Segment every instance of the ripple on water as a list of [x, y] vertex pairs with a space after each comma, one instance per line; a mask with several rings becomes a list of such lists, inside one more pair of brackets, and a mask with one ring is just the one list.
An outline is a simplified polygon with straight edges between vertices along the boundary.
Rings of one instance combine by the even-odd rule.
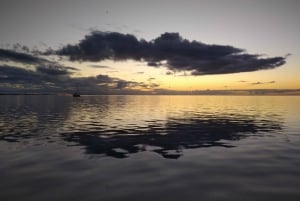
[[300, 150], [299, 119], [300, 97], [288, 97], [174, 96], [83, 96], [78, 99], [61, 96], [0, 96], [0, 115], [0, 200], [136, 200], [137, 196], [141, 200], [160, 200], [162, 197], [167, 200], [246, 200], [299, 200]]

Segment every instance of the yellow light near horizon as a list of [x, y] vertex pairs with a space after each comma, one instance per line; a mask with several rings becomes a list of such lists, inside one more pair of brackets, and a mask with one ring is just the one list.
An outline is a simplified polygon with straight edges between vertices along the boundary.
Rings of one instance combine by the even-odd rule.
[[[197, 90], [208, 90], [206, 89], [214, 90], [247, 89], [296, 89], [300, 88], [299, 69], [292, 65], [281, 67], [276, 69], [251, 72], [228, 74], [213, 75], [193, 76], [184, 76], [184, 72], [177, 72], [167, 76], [168, 69], [165, 67], [150, 67], [145, 63], [133, 61], [132, 60], [115, 62], [110, 60], [95, 63], [91, 62], [76, 63], [76, 65], [81, 71], [73, 73], [73, 77], [81, 77], [96, 76], [100, 74], [124, 80], [129, 81], [147, 84], [155, 83], [160, 85], [158, 88], [170, 90], [180, 90], [184, 91]], [[92, 65], [98, 65], [103, 67], [92, 67]], [[262, 83], [260, 84], [252, 84], [254, 83]], [[66, 63], [71, 65], [71, 62]]]

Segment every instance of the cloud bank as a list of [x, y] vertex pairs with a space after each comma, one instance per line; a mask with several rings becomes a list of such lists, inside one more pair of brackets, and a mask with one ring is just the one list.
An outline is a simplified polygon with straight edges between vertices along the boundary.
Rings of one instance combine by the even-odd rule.
[[15, 51], [14, 50], [0, 49], [0, 61], [9, 61], [18, 62], [26, 64], [39, 64], [43, 62], [45, 62], [45, 60], [34, 56], [29, 54], [24, 53]]
[[109, 76], [100, 74], [96, 76], [84, 77], [70, 77], [67, 72], [59, 69], [52, 68], [43, 68], [38, 66], [35, 70], [30, 70], [22, 68], [12, 66], [4, 65], [0, 65], [0, 91], [7, 91], [11, 92], [15, 91], [44, 92], [64, 92], [71, 93], [75, 90], [75, 86], [78, 85], [83, 93], [93, 94], [104, 93], [102, 94], [111, 93], [128, 93], [132, 88], [149, 89], [160, 86], [155, 84], [155, 86], [151, 83], [147, 84], [143, 82], [136, 82], [123, 80], [118, 78], [114, 78]]
[[138, 39], [133, 35], [114, 32], [109, 32], [93, 31], [77, 44], [73, 45], [64, 45], [61, 49], [51, 52], [63, 56], [68, 56], [70, 60], [77, 61], [101, 61], [107, 59], [116, 60], [114, 61], [131, 59], [133, 60], [147, 62], [148, 66], [156, 67], [163, 66], [167, 67], [170, 71], [190, 71], [192, 75], [226, 74], [231, 73], [250, 72], [260, 70], [276, 68], [286, 63], [286, 57], [274, 57], [264, 58], [258, 54], [248, 54], [245, 50], [231, 46], [219, 45], [212, 45], [203, 43], [196, 41], [191, 41], [183, 38], [177, 33], [163, 33], [158, 37], [150, 41]]
[[250, 84], [253, 85], [257, 85], [268, 84], [272, 84], [276, 83], [276, 81], [262, 82], [258, 82], [260, 81], [252, 83]]
[[[289, 54], [283, 57], [272, 57], [266, 58], [256, 54], [247, 54], [245, 50], [231, 46], [205, 44], [197, 41], [191, 41], [183, 38], [177, 33], [164, 33], [158, 37], [150, 41], [138, 39], [133, 35], [114, 32], [107, 32], [93, 31], [87, 35], [77, 44], [63, 46], [57, 50], [53, 50], [49, 49], [45, 52], [35, 51], [30, 51], [27, 47], [16, 44], [13, 49], [0, 49], [0, 91], [28, 90], [35, 90], [51, 92], [72, 92], [75, 85], [80, 85], [82, 90], [88, 93], [111, 93], [115, 91], [121, 92], [127, 90], [147, 91], [155, 89], [161, 85], [155, 82], [156, 78], [152, 77], [148, 78], [145, 82], [137, 82], [110, 77], [106, 75], [99, 75], [92, 77], [73, 77], [75, 72], [80, 73], [80, 69], [64, 65], [64, 56], [68, 57], [71, 61], [89, 61], [96, 62], [104, 60], [112, 60], [116, 61], [131, 60], [145, 63], [151, 68], [168, 67], [167, 75], [175, 75], [175, 72], [184, 72], [183, 76], [189, 75], [193, 76], [215, 74], [223, 74], [255, 71], [259, 70], [276, 68], [284, 64]], [[94, 64], [90, 64], [89, 67], [96, 68], [108, 69], [107, 73], [116, 72], [113, 67]], [[261, 84], [272, 84], [276, 81], [264, 83], [259, 82], [250, 84], [256, 85]], [[136, 69], [136, 74], [144, 74], [144, 71], [139, 71], [138, 67], [132, 67]], [[57, 61], [57, 56], [61, 59]]]
[[[12, 92], [16, 91], [39, 92], [65, 92], [69, 93], [74, 91], [75, 86], [79, 85], [82, 92], [91, 94], [106, 93], [113, 93], [117, 91], [120, 93], [124, 93], [129, 90], [129, 92], [132, 88], [145, 89], [151, 89], [159, 86], [152, 83], [137, 82], [129, 81], [100, 74], [93, 77], [72, 77], [72, 75], [75, 71], [79, 71], [79, 69], [73, 67], [65, 66], [63, 64], [34, 55], [27, 52], [19, 52], [15, 50], [0, 49], [0, 92]], [[30, 64], [30, 68], [14, 66], [6, 62], [20, 63], [25, 65]], [[100, 66], [100, 68], [111, 68], [107, 66]]]

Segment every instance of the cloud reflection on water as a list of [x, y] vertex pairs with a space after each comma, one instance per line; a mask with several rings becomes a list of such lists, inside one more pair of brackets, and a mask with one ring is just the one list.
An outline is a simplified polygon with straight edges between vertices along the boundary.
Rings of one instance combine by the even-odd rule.
[[273, 114], [259, 114], [235, 110], [230, 112], [223, 108], [218, 111], [193, 110], [193, 108], [185, 108], [186, 104], [179, 103], [180, 107], [174, 106], [177, 115], [172, 111], [167, 110], [162, 112], [161, 108], [169, 107], [165, 100], [161, 103], [153, 104], [153, 99], [145, 97], [127, 97], [121, 96], [111, 97], [107, 96], [95, 97], [84, 97], [80, 99], [74, 99], [70, 97], [48, 96], [30, 96], [26, 97], [12, 96], [2, 101], [0, 120], [0, 141], [12, 142], [37, 141], [44, 144], [51, 142], [63, 143], [69, 146], [82, 146], [87, 154], [98, 154], [118, 158], [125, 158], [135, 153], [149, 151], [157, 153], [165, 158], [176, 159], [183, 155], [183, 150], [211, 147], [215, 146], [229, 148], [234, 146], [232, 142], [251, 136], [262, 136], [266, 133], [276, 133], [284, 128], [280, 117]]
[[282, 128], [281, 122], [263, 119], [256, 119], [252, 116], [235, 115], [231, 117], [227, 116], [218, 116], [209, 118], [197, 116], [195, 116], [189, 119], [170, 119], [163, 125], [159, 126], [154, 123], [150, 124], [147, 130], [139, 130], [139, 128], [131, 130], [114, 130], [114, 136], [107, 136], [106, 131], [84, 132], [78, 132], [62, 134], [62, 138], [69, 142], [74, 142], [81, 146], [84, 146], [88, 154], [103, 154], [118, 158], [123, 158], [127, 157], [131, 154], [139, 152], [146, 151], [148, 146], [153, 147], [151, 150], [161, 155], [165, 158], [169, 158], [174, 159], [179, 158], [182, 154], [182, 150], [217, 146], [229, 148], [234, 146], [230, 145], [230, 141], [240, 140], [249, 136], [258, 135], [263, 135], [263, 132], [270, 132], [283, 129]]

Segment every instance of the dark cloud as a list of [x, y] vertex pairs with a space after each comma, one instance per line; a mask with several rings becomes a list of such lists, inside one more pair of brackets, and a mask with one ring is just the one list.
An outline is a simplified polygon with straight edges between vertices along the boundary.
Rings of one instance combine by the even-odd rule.
[[28, 70], [21, 68], [5, 65], [1, 65], [0, 68], [1, 76], [0, 83], [9, 83], [13, 84], [26, 83], [40, 83], [40, 77], [38, 74], [31, 70]]
[[149, 66], [156, 67], [160, 67], [161, 65], [161, 63], [157, 62], [148, 62], [147, 65]]
[[147, 79], [147, 80], [151, 82], [152, 81], [156, 79], [157, 78], [151, 77]]
[[45, 74], [57, 76], [62, 75], [67, 75], [71, 73], [67, 70], [67, 69], [60, 66], [38, 66], [37, 68], [36, 66], [36, 71], [40, 73]]
[[130, 84], [130, 82], [123, 81], [119, 81], [116, 83], [116, 87], [114, 88], [119, 89], [123, 89], [129, 86]]
[[264, 83], [261, 82], [253, 82], [255, 83], [251, 83], [251, 85], [260, 85]]
[[[17, 44], [12, 47], [14, 48], [9, 50], [5, 49], [0, 49], [0, 60], [3, 63], [0, 67], [0, 72], [1, 76], [0, 85], [1, 90], [7, 91], [11, 90], [16, 91], [27, 91], [40, 89], [49, 90], [55, 89], [63, 91], [68, 90], [74, 79], [69, 76], [79, 69], [76, 68], [62, 65], [50, 58], [41, 58], [39, 53], [33, 55], [27, 47], [19, 44]], [[6, 63], [9, 61], [15, 62], [23, 64], [23, 68], [19, 67], [11, 66]], [[31, 64], [30, 70], [27, 68], [25, 68], [26, 64]]]
[[160, 86], [161, 85], [156, 83], [152, 83], [148, 86], [151, 88], [156, 88]]
[[100, 65], [88, 65], [91, 67], [96, 68], [109, 69], [112, 67]]
[[[76, 71], [79, 69], [72, 67], [64, 66], [54, 61], [53, 61], [30, 54], [29, 50], [26, 46], [22, 46], [19, 44], [15, 44], [12, 50], [2, 49], [0, 49], [0, 61], [5, 61], [3, 62], [11, 61], [20, 63], [25, 64], [31, 64], [35, 67], [37, 72], [44, 74], [55, 75], [64, 75], [71, 74], [73, 70], [74, 71]], [[24, 52], [19, 52], [22, 51]]]
[[56, 65], [37, 66], [35, 70], [28, 70], [28, 69], [5, 65], [1, 65], [0, 68], [0, 91], [11, 91], [44, 92], [65, 92], [72, 93], [77, 85], [78, 85], [82, 93], [97, 94], [114, 94], [114, 90], [118, 90], [121, 94], [123, 90], [131, 90], [132, 87], [141, 87], [147, 89], [154, 86], [147, 85], [143, 86], [142, 83], [130, 81], [123, 80], [118, 78], [114, 78], [107, 75], [101, 75], [86, 77], [70, 77], [71, 73], [68, 71], [68, 67], [75, 71], [75, 68], [70, 67], [54, 66]]
[[154, 83], [146, 84], [148, 83], [141, 82], [140, 84], [139, 82], [137, 86], [136, 84], [136, 86], [147, 89], [152, 89], [156, 88], [160, 86], [160, 84]]
[[110, 83], [114, 82], [114, 79], [110, 77], [107, 75], [100, 75], [102, 74], [98, 75], [97, 74], [96, 79], [97, 83]]
[[254, 54], [248, 54], [242, 49], [231, 46], [219, 45], [212, 45], [206, 44], [196, 41], [190, 41], [183, 38], [177, 33], [164, 33], [152, 41], [139, 40], [133, 35], [114, 32], [107, 32], [93, 31], [76, 45], [67, 45], [55, 52], [59, 55], [69, 56], [70, 60], [91, 61], [99, 61], [107, 59], [116, 60], [123, 60], [132, 59], [138, 61], [143, 61], [147, 62], [148, 66], [165, 66], [174, 71], [190, 71], [192, 75], [225, 74], [231, 73], [248, 72], [266, 69], [271, 69], [285, 64], [287, 57], [278, 57], [264, 58], [260, 55]]
[[[28, 91], [38, 89], [42, 89], [46, 91], [51, 89], [51, 88], [63, 91], [67, 90], [74, 86], [75, 78], [71, 78], [66, 70], [58, 68], [60, 67], [54, 68], [53, 66], [48, 68], [39, 66], [34, 70], [30, 70], [22, 68], [11, 66], [6, 65], [2, 65], [0, 68], [1, 76], [0, 83], [0, 87], [3, 90], [21, 90], [25, 89]], [[6, 85], [11, 86], [5, 88]], [[21, 89], [17, 88], [21, 86]], [[18, 85], [18, 87], [15, 86]]]
[[15, 51], [16, 50], [12, 50], [0, 49], [0, 61], [11, 61], [23, 63], [28, 64], [38, 64], [45, 61], [45, 60], [29, 54]]
[[141, 88], [148, 89], [156, 88], [160, 86], [159, 84], [153, 83], [147, 84], [143, 82], [136, 82], [130, 81], [120, 80], [116, 82], [115, 89], [121, 90], [122, 89], [128, 89], [137, 87]]
[[70, 56], [71, 60], [96, 61], [107, 59], [122, 60], [131, 58], [136, 59], [142, 58], [137, 55], [138, 50], [142, 49], [142, 42], [137, 40], [135, 36], [131, 35], [126, 35], [119, 33], [114, 32], [108, 34], [108, 33], [93, 31], [92, 34], [88, 35], [77, 45], [68, 45], [57, 51], [58, 54]]
[[66, 66], [68, 67], [64, 66], [65, 69], [74, 71], [78, 71], [79, 69], [74, 67], [70, 67]]
[[271, 81], [269, 82], [257, 82], [251, 83], [251, 85], [255, 85], [268, 84], [273, 84], [277, 82], [275, 81]]

